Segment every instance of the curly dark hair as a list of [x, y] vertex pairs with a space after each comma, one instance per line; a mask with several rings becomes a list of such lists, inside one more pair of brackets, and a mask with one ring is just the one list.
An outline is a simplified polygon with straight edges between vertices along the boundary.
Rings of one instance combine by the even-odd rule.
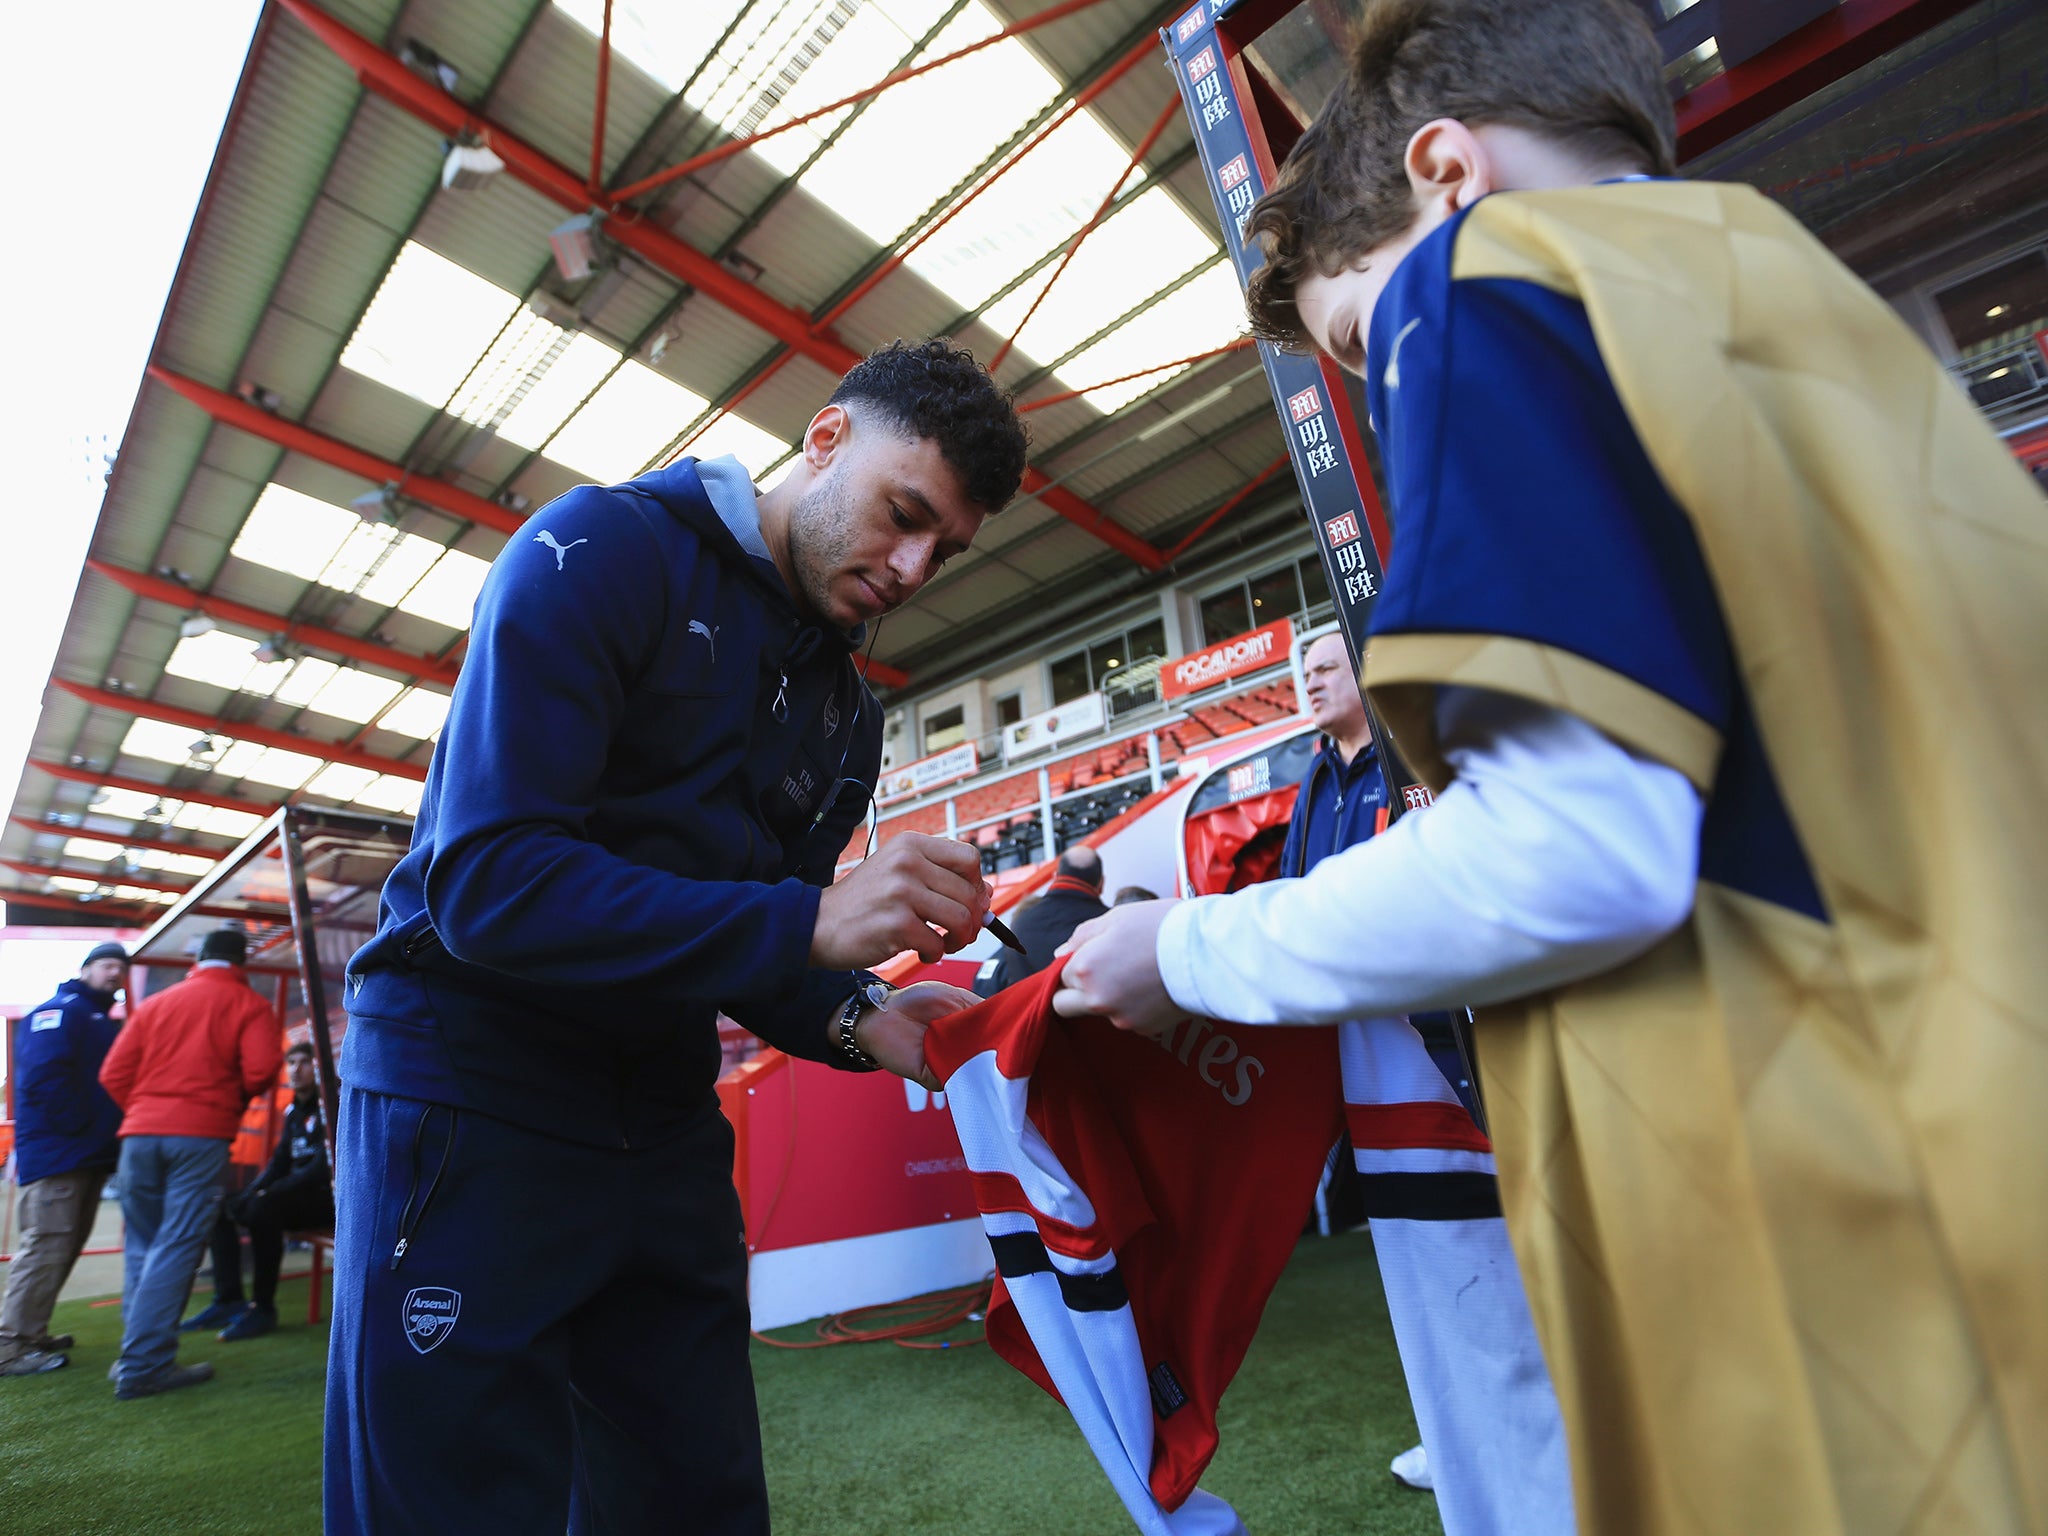
[[1288, 351], [1314, 350], [1295, 305], [1295, 286], [1309, 274], [1333, 275], [1405, 231], [1417, 216], [1404, 158], [1412, 135], [1427, 122], [1445, 116], [1473, 125], [1501, 123], [1540, 132], [1592, 161], [1658, 176], [1675, 175], [1675, 126], [1658, 47], [1642, 13], [1622, 0], [1368, 0], [1354, 35], [1347, 76], [1290, 152], [1270, 188], [1249, 214], [1244, 239], [1263, 248], [1267, 260], [1247, 282], [1246, 304], [1253, 334]]
[[915, 343], [896, 340], [874, 351], [843, 377], [828, 403], [858, 402], [907, 435], [936, 442], [946, 462], [960, 474], [968, 500], [990, 512], [1000, 511], [1016, 494], [1024, 473], [1029, 438], [1008, 391], [1003, 390], [967, 349], [953, 346], [949, 338], [936, 337]]

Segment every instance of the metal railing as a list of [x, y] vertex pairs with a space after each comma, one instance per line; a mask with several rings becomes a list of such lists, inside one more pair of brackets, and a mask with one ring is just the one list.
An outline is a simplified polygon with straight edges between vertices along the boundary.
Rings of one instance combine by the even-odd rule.
[[[969, 836], [987, 827], [1029, 820], [1036, 825], [1028, 842], [1038, 850], [1037, 859], [1050, 858], [1062, 848], [1060, 809], [1076, 802], [1135, 787], [1152, 793], [1180, 774], [1183, 762], [1204, 758], [1201, 750], [1189, 750], [1180, 759], [1162, 756], [1161, 736], [1196, 713], [1292, 677], [1291, 659], [1233, 681], [1236, 685], [1196, 695], [1169, 706], [1159, 700], [1160, 713], [1145, 708], [1141, 723], [1117, 727], [1054, 748], [1051, 757], [1034, 768], [994, 760], [979, 774], [882, 809], [874, 824], [878, 832], [890, 822], [943, 805], [946, 836]], [[1053, 777], [1074, 763], [1142, 739], [1146, 758], [1143, 765], [1110, 778], [1054, 791]], [[1035, 773], [1035, 794], [1002, 810], [970, 820], [959, 819], [956, 806], [980, 788]], [[984, 867], [991, 868], [992, 850], [984, 849]], [[840, 862], [841, 874], [859, 860], [854, 859]], [[1155, 683], [1159, 658], [1149, 658]], [[1236, 731], [1214, 739], [1227, 744]]]
[[2024, 415], [2048, 409], [2048, 350], [2044, 350], [2045, 332], [2021, 337], [1966, 360], [1949, 365], [1949, 370], [1972, 400], [1996, 426], [2008, 426]]

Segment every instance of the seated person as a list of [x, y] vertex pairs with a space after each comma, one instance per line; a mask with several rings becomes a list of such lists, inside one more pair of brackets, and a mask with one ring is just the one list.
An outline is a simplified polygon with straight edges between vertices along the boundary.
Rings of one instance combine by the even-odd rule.
[[[211, 1242], [215, 1293], [213, 1303], [181, 1324], [181, 1332], [221, 1327], [219, 1339], [230, 1342], [261, 1336], [277, 1327], [276, 1299], [286, 1230], [331, 1230], [334, 1219], [332, 1188], [311, 1044], [301, 1040], [287, 1051], [284, 1064], [295, 1096], [271, 1160], [249, 1187], [225, 1203]], [[253, 1274], [252, 1299], [245, 1301], [242, 1284], [241, 1229], [248, 1231]]]
[[999, 950], [977, 973], [972, 990], [985, 999], [1051, 965], [1054, 953], [1081, 924], [1108, 911], [1101, 899], [1105, 875], [1100, 857], [1094, 848], [1079, 843], [1059, 855], [1054, 878], [1041, 895], [1022, 906], [1012, 919], [1013, 932], [1026, 951], [1021, 955], [1009, 949]]

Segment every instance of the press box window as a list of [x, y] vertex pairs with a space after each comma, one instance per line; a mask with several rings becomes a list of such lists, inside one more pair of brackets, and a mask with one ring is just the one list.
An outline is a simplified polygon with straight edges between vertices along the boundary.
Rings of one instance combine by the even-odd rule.
[[1156, 699], [1156, 666], [1165, 654], [1165, 632], [1163, 619], [1155, 619], [1102, 639], [1083, 650], [1057, 659], [1050, 664], [1053, 704], [1058, 705], [1091, 691], [1112, 689], [1112, 712]]
[[1245, 632], [1252, 628], [1248, 598], [1244, 584], [1240, 583], [1203, 599], [1199, 607], [1205, 644], [1212, 644], [1225, 638]]
[[1313, 615], [1318, 609], [1329, 608], [1333, 605], [1320, 555], [1311, 555], [1298, 562], [1298, 570], [1307, 612]]
[[1022, 720], [1023, 713], [1021, 693], [1011, 693], [999, 697], [994, 702], [997, 726], [1002, 728]]
[[957, 705], [924, 717], [924, 753], [928, 755], [945, 750], [964, 741], [967, 737], [964, 722], [964, 706]]
[[1211, 644], [1280, 620], [1302, 614], [1318, 604], [1329, 600], [1317, 557], [1311, 556], [1261, 573], [1205, 597], [1200, 604], [1204, 643]]
[[1080, 652], [1054, 660], [1050, 665], [1051, 697], [1055, 707], [1092, 691], [1087, 652]]

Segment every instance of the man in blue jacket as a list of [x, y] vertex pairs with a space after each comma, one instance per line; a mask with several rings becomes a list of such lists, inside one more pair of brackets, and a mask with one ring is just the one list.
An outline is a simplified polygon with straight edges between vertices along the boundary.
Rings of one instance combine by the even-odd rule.
[[[1568, 1536], [1574, 1523], [1563, 1426], [1501, 1215], [1491, 1149], [1408, 1019], [1390, 1016], [1341, 1024], [1339, 1050], [1351, 1148], [1390, 1316], [1423, 1443], [1393, 1458], [1390, 1471], [1404, 1485], [1435, 1491], [1445, 1536]], [[1386, 774], [1344, 640], [1334, 629], [1310, 642], [1301, 659], [1309, 714], [1324, 734], [1295, 803], [1278, 874], [1291, 879], [1385, 829], [1390, 808]]]
[[856, 1071], [882, 1066], [936, 1088], [921, 1051], [926, 1023], [975, 999], [935, 983], [892, 994], [863, 969], [907, 949], [933, 961], [976, 937], [990, 900], [972, 847], [910, 833], [893, 838], [835, 885], [835, 864], [865, 818], [880, 757], [881, 717], [852, 660], [869, 627], [911, 596], [1017, 491], [1026, 441], [1011, 403], [969, 354], [937, 341], [887, 346], [850, 371], [808, 426], [789, 476], [761, 496], [736, 461], [680, 462], [620, 486], [577, 488], [541, 510], [507, 543], [486, 580], [408, 854], [384, 887], [378, 933], [351, 961], [338, 1135], [336, 1284], [328, 1395], [325, 1501], [328, 1532], [768, 1530], [749, 1350], [745, 1235], [732, 1177], [732, 1136], [714, 1094], [720, 1010], [786, 1052]]
[[121, 945], [106, 942], [91, 949], [78, 976], [61, 984], [55, 997], [26, 1014], [16, 1027], [12, 1056], [15, 1076], [15, 1155], [21, 1236], [0, 1307], [0, 1376], [39, 1374], [66, 1366], [72, 1338], [47, 1333], [53, 1307], [94, 1224], [102, 1188], [118, 1163], [121, 1111], [99, 1084], [99, 1069], [120, 1029], [110, 1015], [126, 974], [128, 957]]

